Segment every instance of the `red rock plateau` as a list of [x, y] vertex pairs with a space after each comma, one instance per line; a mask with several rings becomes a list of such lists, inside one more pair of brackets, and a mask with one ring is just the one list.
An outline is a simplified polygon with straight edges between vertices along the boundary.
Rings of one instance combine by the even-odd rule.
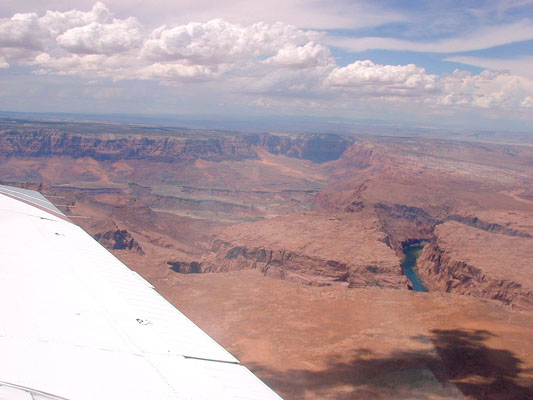
[[266, 275], [289, 279], [320, 286], [325, 285], [341, 285], [349, 287], [372, 287], [407, 288], [408, 282], [398, 266], [398, 256], [386, 243], [388, 237], [380, 229], [380, 221], [373, 210], [365, 210], [358, 213], [342, 215], [308, 212], [297, 213], [257, 222], [244, 223], [229, 227], [219, 233], [208, 251], [202, 258], [200, 263], [202, 271], [227, 271], [249, 269], [258, 269]]
[[[524, 399], [533, 397], [533, 286], [531, 275], [533, 255], [533, 152], [531, 144], [499, 144], [427, 138], [342, 135], [245, 134], [117, 124], [22, 121], [9, 120], [0, 123], [0, 176], [4, 182], [39, 189], [120, 259], [151, 281], [157, 289], [287, 399], [458, 399]], [[404, 247], [417, 242], [425, 245], [418, 259], [418, 274], [429, 293], [415, 293], [401, 268]]]

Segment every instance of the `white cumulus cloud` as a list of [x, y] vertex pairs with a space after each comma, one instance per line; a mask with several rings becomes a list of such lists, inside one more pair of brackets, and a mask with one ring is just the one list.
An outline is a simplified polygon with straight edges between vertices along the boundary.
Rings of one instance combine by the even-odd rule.
[[404, 65], [384, 65], [376, 64], [369, 60], [357, 61], [344, 67], [338, 67], [332, 70], [325, 80], [326, 86], [341, 88], [374, 88], [377, 94], [401, 95], [413, 92], [421, 92], [432, 91], [436, 88], [437, 76], [426, 73], [425, 69], [412, 64]]
[[66, 31], [75, 27], [84, 26], [94, 22], [103, 23], [101, 24], [111, 23], [113, 19], [112, 14], [108, 8], [102, 2], [96, 2], [90, 11], [85, 12], [75, 9], [64, 12], [48, 10], [43, 17], [39, 18], [39, 24], [49, 32], [51, 36], [56, 37]]
[[456, 70], [452, 73], [442, 78], [439, 83], [442, 94], [436, 100], [436, 104], [447, 106], [467, 106], [486, 109], [500, 109], [513, 110], [522, 107], [528, 107], [529, 99], [533, 93], [533, 81], [529, 79], [507, 73], [502, 73], [486, 70], [478, 74], [473, 74], [469, 72]]
[[48, 34], [39, 23], [39, 20], [37, 15], [33, 13], [27, 13], [23, 14], [15, 14], [12, 18], [8, 19], [6, 18], [0, 19], [0, 48], [21, 48], [33, 50], [43, 49], [48, 38]]
[[54, 38], [69, 29], [79, 26], [83, 26], [95, 22], [107, 23], [111, 17], [109, 11], [104, 4], [97, 2], [89, 12], [85, 12], [74, 10], [65, 12], [47, 11], [45, 15], [41, 17], [34, 13], [18, 13], [9, 18], [0, 18], [0, 46], [5, 47], [23, 47], [37, 49], [42, 49], [46, 41]]
[[278, 50], [276, 54], [265, 61], [265, 63], [281, 67], [296, 68], [307, 68], [319, 66], [334, 65], [335, 62], [331, 55], [329, 48], [312, 41], [302, 46], [288, 45]]
[[29, 63], [39, 68], [35, 71], [40, 74], [51, 74], [77, 76], [81, 76], [89, 78], [98, 77], [112, 78], [114, 80], [128, 79], [128, 77], [133, 78], [129, 69], [125, 69], [128, 63], [126, 58], [119, 56], [121, 55], [110, 56], [102, 54], [72, 54], [61, 57], [53, 57], [46, 53], [40, 53]]
[[197, 64], [211, 64], [234, 63], [239, 60], [276, 52], [280, 48], [287, 45], [304, 45], [313, 39], [317, 38], [318, 34], [311, 31], [304, 31], [289, 25], [278, 23], [270, 25], [261, 22], [248, 26], [242, 26], [218, 19], [203, 23], [191, 23], [174, 27], [163, 26], [153, 31], [143, 48], [143, 55], [148, 59], [156, 61], [164, 61], [181, 60]]
[[325, 94], [323, 90], [323, 82], [332, 67], [330, 66], [319, 66], [311, 68], [289, 68], [291, 69], [279, 68], [275, 69], [260, 77], [251, 77], [243, 78], [241, 85], [241, 90], [251, 93], [277, 96], [313, 98], [317, 97], [319, 98]]
[[57, 37], [57, 44], [71, 53], [80, 54], [112, 54], [126, 51], [136, 47], [140, 47], [143, 41], [142, 30], [141, 26], [135, 18], [129, 18], [125, 20], [114, 20], [110, 23], [105, 24], [98, 22], [92, 22], [84, 26], [72, 28]]
[[150, 80], [157, 80], [167, 84], [186, 82], [191, 82], [208, 81], [220, 75], [224, 72], [224, 68], [218, 68], [214, 66], [173, 64], [155, 63], [140, 69], [136, 74], [137, 79]]

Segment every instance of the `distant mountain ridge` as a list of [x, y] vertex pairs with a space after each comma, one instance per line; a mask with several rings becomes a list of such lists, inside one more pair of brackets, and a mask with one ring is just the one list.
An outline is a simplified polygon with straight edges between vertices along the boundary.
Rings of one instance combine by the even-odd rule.
[[0, 154], [7, 156], [47, 157], [52, 156], [69, 156], [74, 158], [89, 157], [99, 160], [137, 159], [164, 162], [185, 162], [200, 159], [212, 161], [258, 159], [256, 148], [260, 147], [272, 153], [319, 162], [324, 162], [338, 159], [353, 142], [350, 138], [336, 135], [275, 135], [266, 133], [262, 134], [219, 134], [205, 135], [183, 134], [177, 137], [171, 136], [140, 137], [135, 135], [124, 136], [80, 134], [74, 134], [53, 129], [40, 128], [42, 129], [9, 129], [0, 131]]

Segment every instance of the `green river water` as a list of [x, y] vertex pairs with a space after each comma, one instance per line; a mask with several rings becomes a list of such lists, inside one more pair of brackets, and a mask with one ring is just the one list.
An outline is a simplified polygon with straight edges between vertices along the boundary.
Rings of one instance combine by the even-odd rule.
[[402, 270], [404, 274], [410, 281], [412, 284], [414, 292], [415, 291], [427, 292], [428, 290], [421, 281], [417, 274], [416, 267], [417, 259], [420, 253], [424, 246], [419, 244], [408, 246], [403, 249], [405, 257], [402, 263]]

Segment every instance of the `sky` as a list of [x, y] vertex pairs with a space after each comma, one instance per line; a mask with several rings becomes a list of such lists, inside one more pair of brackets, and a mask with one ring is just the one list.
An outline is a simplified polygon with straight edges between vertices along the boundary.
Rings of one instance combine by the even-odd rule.
[[472, 128], [533, 131], [533, 0], [453, 1], [265, 0], [181, 0], [125, 1], [3, 0], [0, 4], [0, 111], [193, 115], [220, 116], [237, 119], [259, 116], [342, 118]]

